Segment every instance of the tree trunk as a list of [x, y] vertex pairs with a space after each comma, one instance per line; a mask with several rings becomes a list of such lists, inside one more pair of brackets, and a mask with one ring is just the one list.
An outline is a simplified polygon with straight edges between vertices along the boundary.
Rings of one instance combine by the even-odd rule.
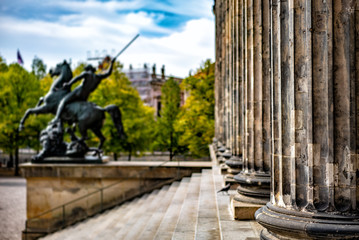
[[20, 175], [19, 172], [19, 146], [18, 142], [19, 138], [19, 134], [17, 130], [16, 132], [15, 139], [15, 145], [16, 143], [15, 148], [15, 176], [19, 176]]
[[13, 155], [12, 150], [9, 154], [9, 161], [7, 163], [7, 168], [11, 168], [15, 165], [12, 164], [14, 163], [13, 159]]
[[170, 146], [169, 150], [170, 154], [170, 161], [172, 161], [173, 155], [173, 134], [171, 131], [170, 136]]
[[19, 172], [19, 149], [17, 146], [15, 149], [15, 170], [14, 174], [15, 176], [19, 176], [20, 175]]
[[131, 145], [129, 145], [129, 152], [128, 161], [131, 161], [132, 149]]

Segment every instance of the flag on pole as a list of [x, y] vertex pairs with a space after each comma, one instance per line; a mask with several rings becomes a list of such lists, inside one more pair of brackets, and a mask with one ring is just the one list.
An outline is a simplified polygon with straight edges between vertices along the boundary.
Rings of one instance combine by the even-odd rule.
[[18, 64], [23, 65], [23, 61], [20, 53], [18, 49], [17, 52], [17, 60]]

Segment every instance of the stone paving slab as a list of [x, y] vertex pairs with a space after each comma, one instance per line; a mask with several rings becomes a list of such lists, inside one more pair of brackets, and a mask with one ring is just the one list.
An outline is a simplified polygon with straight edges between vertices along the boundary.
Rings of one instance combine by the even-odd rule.
[[26, 180], [22, 178], [12, 177], [0, 177], [0, 240], [21, 240], [21, 231], [25, 229], [26, 212]]

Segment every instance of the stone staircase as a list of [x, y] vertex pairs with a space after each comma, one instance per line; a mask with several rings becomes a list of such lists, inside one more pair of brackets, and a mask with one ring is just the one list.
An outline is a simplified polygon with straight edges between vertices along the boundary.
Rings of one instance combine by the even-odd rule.
[[50, 240], [77, 239], [139, 239], [143, 240], [148, 239], [177, 239], [181, 240], [186, 239], [245, 239], [250, 240], [259, 239], [261, 227], [254, 221], [235, 221], [229, 207], [230, 196], [224, 193], [217, 193], [224, 185], [223, 177], [220, 173], [218, 167], [214, 166], [213, 169], [202, 170], [202, 173], [195, 173], [190, 177], [184, 178], [179, 182], [175, 182], [168, 186], [168, 185], [119, 206], [62, 230], [46, 236], [42, 239]]

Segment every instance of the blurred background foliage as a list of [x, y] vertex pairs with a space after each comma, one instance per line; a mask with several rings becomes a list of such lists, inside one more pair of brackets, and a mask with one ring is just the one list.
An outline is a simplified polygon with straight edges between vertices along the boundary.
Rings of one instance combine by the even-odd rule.
[[[126, 142], [120, 140], [113, 126], [110, 116], [106, 113], [106, 119], [102, 130], [106, 138], [104, 149], [105, 153], [114, 155], [115, 160], [120, 155], [128, 154], [129, 157], [151, 151], [169, 151], [171, 160], [174, 155], [184, 154], [196, 157], [208, 156], [208, 146], [214, 135], [214, 63], [207, 59], [197, 70], [195, 74], [187, 77], [180, 83], [171, 78], [162, 86], [162, 107], [160, 116], [155, 117], [154, 109], [143, 104], [136, 89], [132, 87], [130, 82], [124, 73], [122, 64], [117, 61], [110, 77], [102, 81], [96, 90], [91, 94], [89, 101], [93, 102], [102, 107], [112, 104], [118, 105], [122, 113], [122, 119], [127, 138]], [[33, 71], [29, 72], [17, 63], [8, 64], [0, 55], [0, 149], [17, 162], [19, 148], [31, 148], [38, 152], [41, 148], [39, 141], [40, 132], [44, 129], [53, 116], [49, 114], [32, 116], [27, 120], [24, 131], [18, 131], [20, 119], [28, 108], [35, 107], [40, 97], [47, 93], [54, 79], [47, 72], [47, 67], [41, 59], [35, 56], [32, 66]], [[86, 63], [79, 63], [73, 71], [73, 75], [77, 77], [84, 69]], [[181, 91], [187, 92], [189, 96], [184, 105], [180, 108], [180, 97]], [[97, 145], [98, 139], [90, 133], [89, 145]], [[108, 66], [103, 66], [105, 70]]]

